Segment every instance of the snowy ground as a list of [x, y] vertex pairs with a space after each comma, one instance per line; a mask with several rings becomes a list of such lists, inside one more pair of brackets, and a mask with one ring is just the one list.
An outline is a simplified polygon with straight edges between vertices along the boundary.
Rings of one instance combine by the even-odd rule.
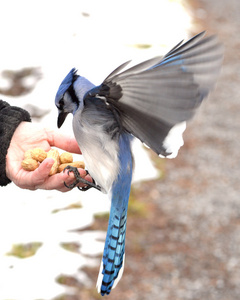
[[[116, 67], [123, 62], [130, 59], [137, 61], [163, 53], [187, 36], [192, 21], [180, 1], [155, 0], [141, 1], [123, 1], [116, 3], [112, 1], [81, 1], [77, 0], [63, 1], [42, 1], [38, 3], [31, 1], [10, 1], [1, 4], [0, 33], [1, 45], [1, 70], [19, 70], [26, 67], [40, 67], [42, 77], [31, 94], [20, 97], [1, 97], [12, 104], [24, 107], [30, 103], [40, 109], [46, 109], [50, 112], [39, 120], [34, 121], [55, 129], [57, 112], [54, 106], [54, 97], [59, 84], [70, 68], [77, 67], [80, 74], [90, 79], [93, 83], [98, 84]], [[21, 190], [12, 184], [5, 188], [1, 188], [0, 211], [0, 299], [50, 299], [64, 292], [66, 288], [54, 281], [61, 273], [73, 275], [80, 280], [86, 279], [84, 273], [78, 270], [80, 266], [100, 264], [95, 256], [103, 251], [103, 242], [97, 241], [104, 238], [105, 233], [100, 231], [75, 233], [74, 229], [84, 228], [93, 222], [94, 213], [104, 212], [109, 209], [109, 203], [105, 196], [95, 191], [90, 191], [85, 194], [75, 190], [65, 194], [54, 191], [38, 191], [34, 192]], [[154, 177], [158, 174], [150, 162], [146, 153], [137, 142], [135, 146], [136, 162], [135, 181]], [[7, 255], [13, 244], [25, 244], [39, 241], [42, 245], [34, 256], [23, 259]], [[81, 246], [81, 253], [77, 254], [64, 249], [59, 245], [65, 242], [78, 242]], [[57, 209], [80, 202], [83, 208], [64, 210], [52, 213]], [[69, 134], [71, 130], [71, 117], [61, 131]], [[0, 77], [0, 88], [9, 88], [9, 81]], [[29, 77], [24, 84], [30, 86], [35, 84], [35, 77]], [[144, 175], [140, 166], [144, 165]]]

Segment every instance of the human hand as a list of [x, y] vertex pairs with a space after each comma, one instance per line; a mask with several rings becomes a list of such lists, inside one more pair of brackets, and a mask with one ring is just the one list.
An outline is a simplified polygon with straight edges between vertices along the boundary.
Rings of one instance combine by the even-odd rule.
[[[48, 158], [43, 161], [37, 169], [31, 172], [22, 169], [21, 164], [26, 150], [38, 147], [44, 149], [45, 151], [49, 151], [51, 147], [57, 147], [73, 153], [82, 154], [75, 139], [61, 135], [52, 130], [40, 127], [39, 125], [28, 122], [22, 122], [15, 131], [9, 147], [6, 159], [6, 174], [8, 178], [21, 188], [33, 190], [40, 189], [45, 189], [47, 190], [56, 189], [63, 192], [70, 191], [64, 184], [64, 181], [68, 185], [74, 182], [75, 180], [74, 174], [65, 172], [59, 173], [49, 177], [50, 170], [54, 162], [53, 158]], [[91, 182], [93, 181], [84, 169], [78, 169], [81, 177]]]

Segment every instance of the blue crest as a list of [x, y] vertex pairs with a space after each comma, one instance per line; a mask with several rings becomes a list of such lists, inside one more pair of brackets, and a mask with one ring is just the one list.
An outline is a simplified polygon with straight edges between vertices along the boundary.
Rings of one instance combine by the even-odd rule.
[[71, 70], [64, 79], [60, 85], [56, 95], [55, 102], [56, 103], [62, 98], [64, 94], [71, 85], [76, 79], [77, 76], [78, 78], [77, 71], [75, 68], [72, 68]]

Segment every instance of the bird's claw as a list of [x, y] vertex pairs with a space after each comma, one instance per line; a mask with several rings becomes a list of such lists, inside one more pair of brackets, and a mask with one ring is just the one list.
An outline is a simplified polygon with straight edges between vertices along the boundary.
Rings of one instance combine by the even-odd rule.
[[[68, 185], [64, 182], [64, 184], [67, 188], [71, 189], [75, 187], [78, 183], [82, 183], [86, 185], [87, 186], [77, 188], [81, 191], [86, 191], [91, 188], [95, 188], [100, 191], [101, 191], [101, 187], [95, 183], [94, 178], [92, 183], [86, 180], [81, 177], [77, 168], [68, 165], [68, 166], [65, 167], [63, 171], [64, 173], [67, 169], [68, 170], [67, 172], [68, 176], [71, 171], [74, 175], [76, 180], [72, 184]], [[88, 173], [85, 175], [89, 174], [87, 170], [86, 172]]]

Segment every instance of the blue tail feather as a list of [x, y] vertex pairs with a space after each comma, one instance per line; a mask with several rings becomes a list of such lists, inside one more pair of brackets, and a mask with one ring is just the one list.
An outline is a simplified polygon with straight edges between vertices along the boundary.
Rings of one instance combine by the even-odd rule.
[[127, 215], [128, 201], [130, 192], [132, 173], [132, 159], [130, 147], [130, 139], [128, 135], [121, 135], [119, 141], [120, 153], [119, 157], [120, 161], [121, 169], [117, 179], [114, 183], [112, 188], [111, 207], [108, 228], [100, 271], [97, 286], [102, 295], [109, 294], [112, 288], [116, 285], [120, 278], [123, 270], [125, 247], [126, 224], [127, 220]]

